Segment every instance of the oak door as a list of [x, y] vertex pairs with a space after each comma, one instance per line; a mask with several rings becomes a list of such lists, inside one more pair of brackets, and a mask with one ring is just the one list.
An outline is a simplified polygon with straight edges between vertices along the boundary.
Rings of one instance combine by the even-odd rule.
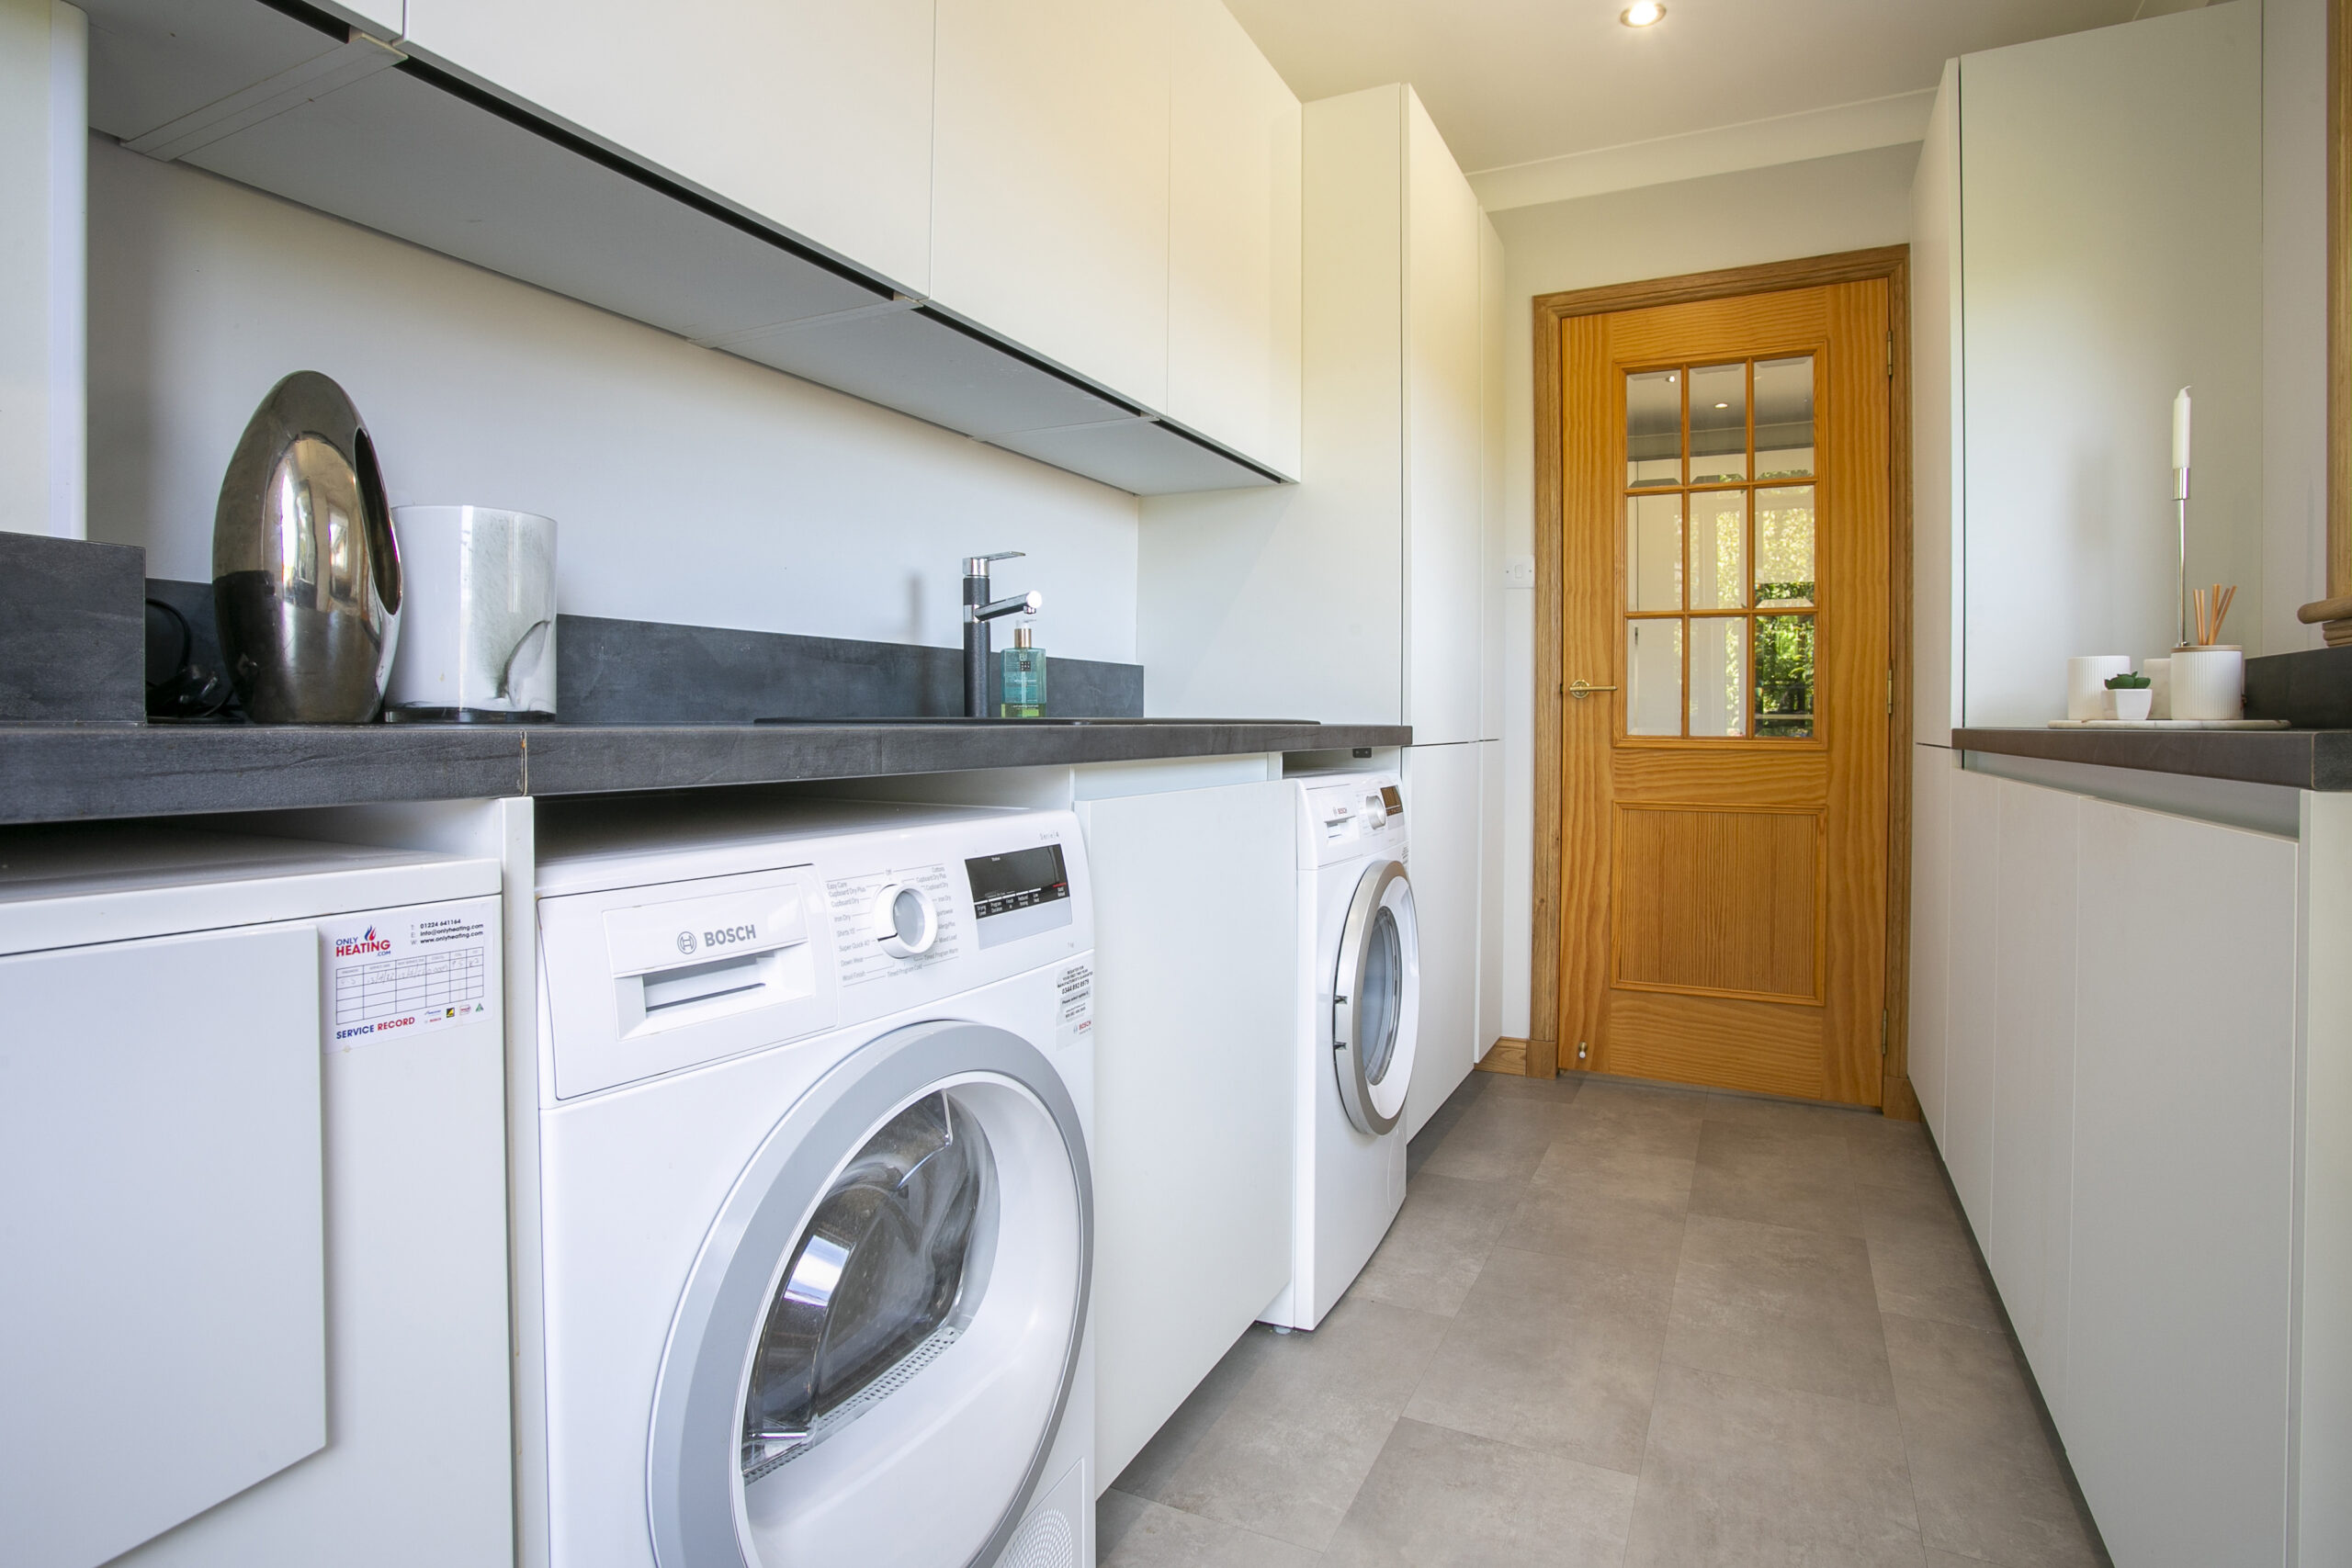
[[1886, 938], [1890, 350], [1887, 283], [1876, 280], [1571, 318], [1561, 322], [1563, 509], [1560, 1050], [1562, 1066], [1862, 1104], [1880, 1100]]

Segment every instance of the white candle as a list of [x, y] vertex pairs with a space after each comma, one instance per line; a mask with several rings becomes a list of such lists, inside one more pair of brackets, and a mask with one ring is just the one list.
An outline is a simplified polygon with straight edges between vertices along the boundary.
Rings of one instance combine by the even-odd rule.
[[2187, 469], [2190, 465], [2191, 400], [2189, 388], [2184, 387], [2177, 394], [2173, 407], [2172, 441], [2172, 466], [2175, 470]]

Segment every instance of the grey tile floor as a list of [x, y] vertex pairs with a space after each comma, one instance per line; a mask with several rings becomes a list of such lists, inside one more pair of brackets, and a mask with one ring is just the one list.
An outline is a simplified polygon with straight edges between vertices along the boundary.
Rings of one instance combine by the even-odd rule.
[[1538, 1081], [1476, 1073], [1415, 1143], [1407, 1205], [1363, 1276], [1314, 1334], [1250, 1330], [1100, 1501], [1097, 1557], [1112, 1568], [1541, 1565], [1903, 1565], [1906, 1568], [2102, 1564], [1924, 1129], [1860, 1112], [1597, 1079]]

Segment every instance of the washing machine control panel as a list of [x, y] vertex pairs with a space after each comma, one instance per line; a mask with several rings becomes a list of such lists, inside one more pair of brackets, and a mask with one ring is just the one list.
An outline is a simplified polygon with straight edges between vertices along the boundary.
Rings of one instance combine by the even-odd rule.
[[1379, 853], [1401, 856], [1405, 837], [1405, 806], [1399, 783], [1393, 775], [1355, 775], [1324, 784], [1308, 784], [1306, 792], [1308, 838], [1319, 862]]

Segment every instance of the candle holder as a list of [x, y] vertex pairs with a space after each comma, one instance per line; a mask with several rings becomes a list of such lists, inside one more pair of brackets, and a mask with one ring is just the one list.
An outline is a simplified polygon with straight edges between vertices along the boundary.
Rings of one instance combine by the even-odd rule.
[[2174, 497], [2177, 513], [2177, 616], [2176, 649], [2191, 647], [2189, 632], [2189, 592], [2186, 578], [2187, 521], [2189, 494], [2189, 468], [2184, 466], [2174, 469]]

